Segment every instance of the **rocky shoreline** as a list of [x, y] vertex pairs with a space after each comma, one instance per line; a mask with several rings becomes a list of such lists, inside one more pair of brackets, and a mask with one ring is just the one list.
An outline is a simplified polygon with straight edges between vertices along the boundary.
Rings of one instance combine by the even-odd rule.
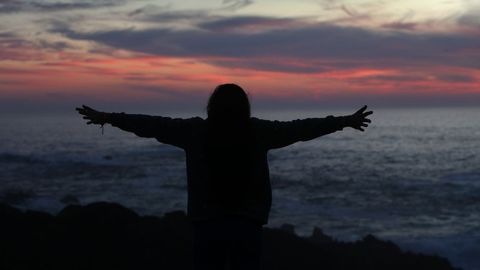
[[[148, 216], [141, 216], [129, 209], [115, 203], [99, 202], [83, 206], [69, 205], [56, 215], [35, 211], [23, 211], [8, 205], [0, 204], [0, 269], [165, 269], [192, 269], [192, 238], [189, 221], [184, 212], [179, 211], [168, 213], [162, 217]], [[381, 240], [369, 234], [357, 242], [340, 242], [326, 235], [317, 227], [310, 237], [301, 237], [294, 234], [292, 226], [284, 226], [279, 229], [264, 228], [264, 238], [263, 269], [293, 269], [297, 270], [318, 269], [403, 269], [433, 269], [437, 270], [454, 269], [447, 259], [437, 256], [427, 255], [403, 251], [392, 242]]]

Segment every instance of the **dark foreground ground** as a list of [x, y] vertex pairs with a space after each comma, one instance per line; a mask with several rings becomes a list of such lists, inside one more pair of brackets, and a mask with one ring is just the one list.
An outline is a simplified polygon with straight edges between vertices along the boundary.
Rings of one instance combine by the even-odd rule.
[[[0, 269], [164, 269], [191, 269], [192, 259], [190, 226], [184, 212], [172, 212], [163, 217], [141, 216], [119, 204], [99, 202], [83, 206], [68, 206], [56, 216], [41, 212], [31, 211], [24, 212], [12, 207], [0, 204]], [[293, 269], [297, 270], [318, 269], [437, 269], [454, 269], [446, 259], [436, 256], [430, 256], [401, 251], [394, 243], [380, 240], [370, 235], [357, 242], [339, 242], [325, 235], [317, 228], [309, 238], [302, 238], [290, 231], [286, 229], [264, 229], [264, 269]]]

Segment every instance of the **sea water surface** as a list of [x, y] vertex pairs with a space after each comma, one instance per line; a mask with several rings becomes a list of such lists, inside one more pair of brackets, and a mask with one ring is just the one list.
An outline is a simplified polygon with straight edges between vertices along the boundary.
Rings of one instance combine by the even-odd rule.
[[[277, 227], [284, 223], [294, 224], [297, 233], [308, 236], [316, 225], [326, 233], [342, 240], [355, 240], [369, 234], [394, 241], [406, 249], [445, 256], [456, 266], [471, 270], [480, 269], [480, 170], [480, 108], [439, 108], [433, 109], [378, 109], [371, 118], [373, 122], [365, 133], [349, 129], [305, 142], [301, 142], [269, 153], [269, 160], [273, 193], [273, 205], [268, 226]], [[118, 202], [143, 214], [161, 215], [169, 211], [186, 209], [186, 186], [185, 157], [182, 150], [106, 126], [104, 136], [98, 126], [87, 126], [82, 118], [73, 111], [65, 114], [0, 115], [0, 201], [24, 208], [57, 212], [69, 203], [86, 203], [98, 201]], [[300, 118], [347, 114], [351, 111], [325, 111], [258, 112], [255, 116], [267, 119], [290, 120]]]

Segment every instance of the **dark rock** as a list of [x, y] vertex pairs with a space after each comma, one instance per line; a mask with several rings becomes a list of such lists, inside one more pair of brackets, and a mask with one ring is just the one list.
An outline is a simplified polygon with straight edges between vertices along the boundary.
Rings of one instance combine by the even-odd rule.
[[22, 214], [22, 212], [18, 209], [9, 205], [1, 203], [0, 204], [0, 216], [2, 217], [2, 221], [8, 221], [12, 218], [16, 217]]
[[96, 202], [85, 206], [75, 205], [70, 205], [64, 208], [57, 216], [59, 220], [72, 223], [89, 223], [97, 225], [116, 225], [135, 222], [140, 217], [135, 212], [116, 203], [100, 202]]
[[291, 224], [284, 224], [279, 228], [282, 230], [289, 233], [294, 234], [295, 234], [295, 226]]
[[79, 199], [72, 195], [66, 195], [60, 199], [60, 203], [61, 202], [68, 205], [78, 205], [80, 203]]
[[320, 244], [325, 244], [333, 242], [334, 240], [333, 238], [323, 233], [323, 232], [320, 228], [316, 227], [315, 226], [312, 234], [309, 239], [314, 242]]
[[[178, 211], [169, 213], [161, 218], [150, 216], [140, 216], [131, 210], [118, 204], [101, 202], [84, 206], [76, 205], [67, 206], [57, 216], [35, 211], [22, 211], [0, 203], [0, 269], [165, 269], [192, 269], [192, 236], [190, 224], [184, 212]], [[370, 235], [356, 242], [339, 242], [324, 234], [319, 228], [315, 228], [311, 237], [303, 238], [294, 234], [294, 227], [290, 225], [279, 229], [264, 229], [263, 269], [296, 269], [300, 270], [313, 269], [392, 269], [431, 269], [440, 270], [454, 269], [446, 259], [440, 257], [401, 251], [394, 243], [378, 239]]]

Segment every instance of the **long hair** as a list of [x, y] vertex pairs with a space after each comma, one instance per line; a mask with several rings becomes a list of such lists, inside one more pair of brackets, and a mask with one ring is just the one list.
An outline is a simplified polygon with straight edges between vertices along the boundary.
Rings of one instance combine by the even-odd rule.
[[246, 198], [249, 184], [251, 180], [252, 164], [252, 140], [250, 122], [250, 103], [246, 92], [239, 86], [235, 84], [223, 84], [216, 87], [209, 99], [207, 107], [207, 130], [206, 153], [208, 170], [207, 189], [210, 207], [229, 212], [238, 209]]
[[250, 120], [250, 103], [246, 92], [239, 86], [235, 84], [223, 84], [216, 87], [209, 99], [207, 107], [207, 115], [209, 121], [220, 121], [233, 124], [232, 121], [240, 121], [242, 122]]

